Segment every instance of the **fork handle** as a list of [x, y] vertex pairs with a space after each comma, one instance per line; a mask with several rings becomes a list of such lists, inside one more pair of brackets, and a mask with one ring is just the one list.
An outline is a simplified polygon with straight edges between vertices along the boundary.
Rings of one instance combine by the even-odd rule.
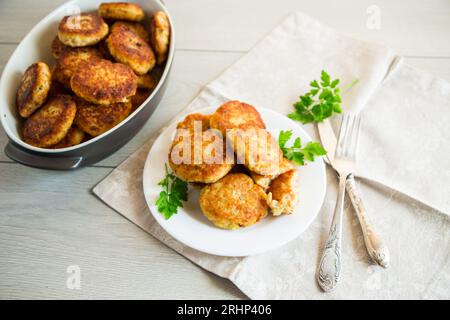
[[389, 252], [387, 247], [383, 243], [378, 235], [374, 230], [371, 222], [368, 216], [365, 208], [356, 186], [353, 174], [350, 174], [346, 182], [346, 188], [360, 223], [362, 229], [364, 241], [369, 255], [374, 262], [383, 267], [387, 268], [389, 264]]
[[317, 272], [317, 281], [322, 290], [326, 292], [331, 291], [337, 284], [340, 278], [341, 266], [341, 246], [342, 230], [343, 210], [346, 182], [346, 177], [339, 177], [339, 189], [332, 224], [329, 233], [322, 255]]

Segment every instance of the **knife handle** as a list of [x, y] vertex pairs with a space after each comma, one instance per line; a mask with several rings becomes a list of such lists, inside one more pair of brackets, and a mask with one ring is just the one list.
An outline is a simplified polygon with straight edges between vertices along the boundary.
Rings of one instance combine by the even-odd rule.
[[363, 203], [355, 184], [354, 176], [350, 175], [346, 181], [346, 189], [355, 210], [361, 226], [363, 234], [365, 244], [369, 255], [374, 262], [383, 267], [386, 268], [388, 267], [390, 258], [388, 249], [383, 243], [378, 235], [374, 230]]

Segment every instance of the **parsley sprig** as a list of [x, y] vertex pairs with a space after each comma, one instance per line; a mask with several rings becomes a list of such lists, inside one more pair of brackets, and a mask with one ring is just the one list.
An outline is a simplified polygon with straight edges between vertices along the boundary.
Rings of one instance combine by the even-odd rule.
[[285, 157], [299, 165], [304, 165], [306, 160], [312, 162], [316, 156], [322, 156], [326, 154], [326, 150], [322, 147], [320, 143], [316, 142], [308, 142], [302, 149], [302, 143], [300, 138], [298, 137], [295, 139], [293, 144], [290, 148], [286, 146], [287, 142], [291, 139], [292, 135], [292, 130], [284, 131], [282, 130], [279, 135], [278, 140], [279, 145]]
[[322, 70], [320, 81], [315, 80], [310, 83], [311, 89], [308, 93], [299, 97], [299, 101], [294, 104], [295, 111], [289, 114], [288, 117], [294, 120], [299, 121], [305, 124], [313, 122], [320, 122], [329, 117], [334, 113], [341, 113], [342, 111], [340, 106], [342, 101], [340, 95], [340, 89], [337, 87], [340, 81], [339, 79], [332, 80], [326, 71]]
[[166, 218], [164, 219], [169, 219], [173, 215], [177, 213], [178, 207], [183, 207], [183, 201], [187, 201], [188, 195], [187, 197], [188, 186], [187, 182], [180, 179], [168, 170], [167, 165], [165, 165], [166, 177], [157, 184], [162, 186], [164, 190], [160, 192], [159, 197], [156, 202], [157, 207], [159, 212]]

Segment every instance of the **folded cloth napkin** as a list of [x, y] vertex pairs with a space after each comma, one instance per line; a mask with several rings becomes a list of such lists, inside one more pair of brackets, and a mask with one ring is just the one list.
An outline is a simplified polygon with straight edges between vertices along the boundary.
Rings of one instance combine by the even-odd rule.
[[[94, 193], [107, 204], [131, 221], [204, 269], [231, 280], [251, 299], [331, 299], [450, 298], [450, 200], [450, 131], [449, 126], [450, 84], [408, 66], [388, 48], [348, 38], [300, 13], [295, 13], [289, 17], [247, 54], [214, 81], [206, 86], [199, 95], [182, 113], [188, 113], [204, 107], [217, 106], [230, 99], [238, 99], [260, 107], [270, 108], [285, 114], [290, 112], [299, 95], [307, 91], [311, 80], [318, 78], [322, 69], [341, 79], [343, 86], [359, 78], [358, 84], [343, 95], [343, 110], [362, 111], [364, 122], [358, 155], [358, 176], [366, 178], [357, 180], [362, 196], [375, 227], [390, 249], [392, 265], [385, 270], [371, 264], [367, 255], [358, 221], [348, 201], [346, 202], [343, 244], [343, 270], [338, 288], [332, 293], [322, 293], [316, 284], [315, 272], [331, 221], [337, 190], [336, 178], [328, 168], [328, 193], [317, 219], [301, 236], [282, 247], [263, 254], [240, 258], [223, 257], [206, 254], [187, 247], [170, 237], [154, 220], [145, 202], [142, 187], [142, 171], [146, 157], [156, 135], [119, 166], [94, 188]], [[305, 125], [305, 129], [317, 140], [318, 136], [313, 125]], [[339, 116], [332, 123], [337, 124]]]

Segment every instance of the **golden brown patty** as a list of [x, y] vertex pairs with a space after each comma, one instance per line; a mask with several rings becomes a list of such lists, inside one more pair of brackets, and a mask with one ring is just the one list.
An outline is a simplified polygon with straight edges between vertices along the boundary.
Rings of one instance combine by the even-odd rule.
[[22, 117], [28, 117], [45, 102], [49, 92], [51, 84], [51, 71], [47, 64], [43, 62], [38, 62], [33, 64], [27, 69], [22, 77], [16, 96], [16, 103], [19, 113]]
[[227, 140], [230, 144], [235, 152], [239, 163], [243, 164], [251, 171], [260, 175], [277, 175], [280, 170], [280, 165], [283, 159], [283, 155], [277, 141], [270, 133], [263, 129], [249, 129], [245, 130], [237, 129], [227, 131]]
[[62, 51], [66, 49], [68, 47], [65, 45], [60, 41], [58, 36], [55, 36], [54, 40], [52, 41], [51, 48], [51, 52], [54, 58], [57, 59], [58, 59]]
[[83, 64], [71, 78], [71, 88], [78, 96], [88, 101], [98, 104], [104, 104], [108, 105], [113, 103], [126, 102], [128, 97], [135, 95], [137, 88], [137, 77], [130, 68], [123, 64], [117, 63], [113, 63], [107, 60], [99, 59]]
[[72, 125], [77, 110], [75, 102], [70, 96], [64, 95], [59, 95], [52, 98], [41, 108], [25, 121], [23, 128], [23, 137], [25, 142], [38, 147], [48, 147], [56, 144], [64, 138]]
[[126, 26], [146, 42], [149, 43], [150, 39], [150, 36], [146, 29], [142, 24], [135, 22], [122, 21], [118, 21], [113, 24], [112, 28], [119, 25], [124, 25]]
[[141, 75], [145, 74], [153, 68], [155, 64], [155, 56], [150, 46], [140, 37], [124, 24], [115, 25], [112, 27], [111, 32], [106, 41], [107, 46], [110, 53], [117, 61], [127, 65], [138, 74]]
[[87, 62], [103, 58], [100, 51], [95, 48], [69, 48], [60, 53], [59, 58], [53, 71], [53, 79], [63, 84], [65, 87], [70, 89], [70, 81], [72, 76], [79, 70], [81, 65]]
[[74, 123], [82, 130], [92, 136], [97, 136], [111, 129], [122, 121], [130, 114], [132, 107], [130, 102], [112, 104], [110, 105], [98, 105], [90, 103], [81, 99], [77, 99], [77, 112]]
[[268, 214], [267, 196], [262, 188], [254, 184], [253, 180], [247, 175], [240, 173], [229, 174], [215, 183], [206, 186], [202, 189], [199, 200], [201, 208], [205, 216], [215, 225], [224, 229], [237, 229], [241, 227], [249, 226], [257, 222]]
[[156, 86], [157, 85], [157, 81], [153, 75], [149, 74], [145, 74], [143, 75], [139, 75], [137, 79], [137, 82], [138, 88], [145, 89], [152, 91]]
[[233, 161], [226, 161], [226, 145], [220, 132], [212, 130], [207, 130], [208, 123], [207, 116], [199, 114], [192, 114], [178, 124], [176, 136], [170, 149], [169, 156], [169, 164], [177, 176], [188, 182], [209, 183], [215, 182], [224, 176], [233, 168]]
[[194, 130], [195, 125], [200, 124], [201, 126], [201, 130], [204, 131], [210, 128], [209, 123], [210, 115], [207, 115], [198, 113], [194, 113], [186, 116], [185, 119], [177, 124], [177, 129], [183, 129]]
[[168, 18], [166, 14], [162, 11], [158, 11], [152, 15], [150, 27], [150, 40], [152, 47], [155, 51], [157, 59], [157, 64], [161, 64], [166, 61], [169, 49], [170, 41], [170, 23]]
[[226, 130], [231, 129], [242, 129], [244, 130], [252, 128], [255, 129], [265, 129], [265, 125], [258, 111], [252, 106], [248, 104], [237, 101], [228, 101], [219, 107], [216, 111], [212, 116], [210, 121], [211, 127], [220, 130], [224, 134], [226, 134]]
[[271, 210], [274, 216], [285, 214], [290, 214], [293, 212], [298, 201], [298, 171], [294, 169], [286, 172], [280, 175], [275, 179], [272, 182], [269, 189], [269, 201]]
[[136, 94], [134, 96], [130, 97], [130, 101], [132, 106], [132, 111], [133, 111], [140, 107], [148, 97], [150, 95], [151, 91], [146, 90], [142, 89], [138, 89], [136, 92]]
[[87, 13], [81, 13], [74, 15], [64, 17], [60, 23], [58, 29], [58, 36], [61, 42], [66, 45], [72, 47], [83, 47], [93, 45], [98, 43], [108, 34], [109, 30], [108, 26], [101, 17], [95, 14]]
[[115, 3], [104, 3], [100, 4], [99, 9], [99, 15], [106, 19], [118, 20], [135, 21], [142, 21], [145, 16], [143, 9], [139, 5], [134, 3], [117, 2]]
[[77, 127], [73, 125], [72, 126], [69, 130], [66, 135], [61, 141], [54, 145], [49, 148], [55, 149], [64, 148], [65, 148], [80, 144], [84, 139], [86, 134]]

